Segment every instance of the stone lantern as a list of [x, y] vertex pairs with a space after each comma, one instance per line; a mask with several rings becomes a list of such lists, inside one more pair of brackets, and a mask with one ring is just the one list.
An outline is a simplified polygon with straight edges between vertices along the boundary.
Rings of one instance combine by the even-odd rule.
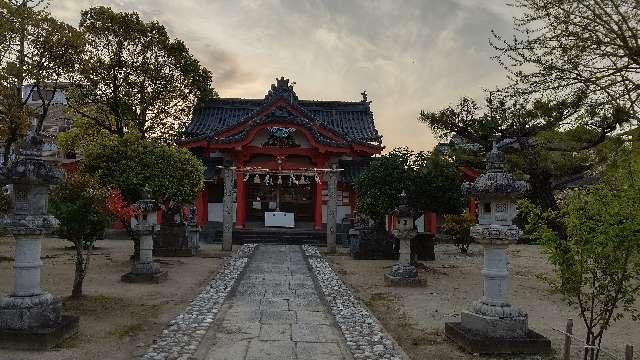
[[471, 237], [484, 248], [484, 264], [482, 272], [484, 287], [484, 296], [472, 304], [471, 309], [461, 312], [461, 323], [446, 323], [445, 330], [446, 335], [473, 353], [538, 353], [550, 351], [550, 341], [528, 329], [528, 315], [517, 307], [507, 302], [508, 286], [507, 279], [508, 275], [506, 250], [509, 245], [516, 242], [523, 232], [513, 223], [516, 213], [515, 199], [525, 193], [529, 187], [525, 181], [517, 181], [504, 169], [505, 155], [494, 145], [492, 151], [488, 154], [486, 171], [473, 183], [463, 183], [463, 191], [466, 195], [475, 197], [479, 203], [478, 223], [471, 228]]
[[10, 195], [13, 206], [11, 213], [5, 216], [0, 225], [3, 232], [14, 237], [16, 242], [15, 258], [13, 266], [15, 279], [13, 292], [9, 296], [0, 298], [0, 347], [24, 349], [46, 349], [77, 333], [79, 317], [63, 315], [61, 302], [51, 294], [40, 288], [41, 262], [41, 242], [43, 237], [54, 232], [58, 222], [54, 217], [48, 214], [48, 194], [49, 186], [63, 181], [64, 175], [62, 171], [32, 153], [22, 152], [23, 157], [0, 169], [0, 182], [11, 187]]
[[197, 220], [197, 210], [195, 206], [192, 206], [189, 210], [189, 217], [187, 221], [187, 225], [186, 229], [187, 233], [188, 246], [196, 253], [200, 248], [199, 241], [199, 233], [200, 231], [198, 227]]
[[167, 280], [167, 271], [161, 271], [159, 264], [153, 261], [153, 241], [154, 225], [149, 222], [148, 216], [157, 209], [157, 204], [155, 200], [151, 199], [150, 189], [145, 188], [143, 199], [136, 202], [136, 207], [139, 212], [136, 223], [133, 227], [139, 238], [140, 248], [140, 252], [139, 259], [135, 261], [131, 271], [121, 277], [121, 281], [135, 283], [159, 283]]
[[414, 211], [408, 204], [406, 193], [403, 191], [400, 197], [400, 204], [393, 212], [396, 227], [393, 232], [395, 236], [399, 239], [400, 244], [399, 249], [399, 260], [398, 264], [394, 265], [389, 273], [385, 275], [385, 281], [387, 285], [396, 286], [419, 286], [421, 282], [417, 275], [417, 269], [411, 263], [411, 254], [410, 241], [416, 236], [417, 232], [414, 226], [414, 218], [413, 220]]

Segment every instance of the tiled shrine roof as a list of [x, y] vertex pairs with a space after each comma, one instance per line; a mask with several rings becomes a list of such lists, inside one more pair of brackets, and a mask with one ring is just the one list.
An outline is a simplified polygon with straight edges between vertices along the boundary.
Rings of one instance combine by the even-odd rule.
[[[354, 144], [373, 144], [380, 145], [382, 138], [375, 127], [373, 115], [370, 108], [370, 102], [366, 100], [366, 94], [363, 94], [363, 100], [355, 102], [333, 101], [299, 100], [286, 79], [277, 79], [277, 85], [273, 85], [271, 89], [264, 99], [216, 98], [198, 107], [194, 110], [191, 122], [184, 132], [184, 142], [203, 140], [215, 142], [232, 142], [236, 139], [231, 137], [225, 139], [217, 138], [220, 134], [250, 119], [263, 109], [278, 100], [284, 99], [301, 110], [304, 115], [304, 119], [299, 116], [276, 116], [268, 116], [252, 121], [260, 123], [283, 120], [298, 125], [305, 123], [316, 124], [333, 132], [343, 138], [346, 142]], [[333, 145], [330, 139], [323, 139], [323, 135], [315, 137], [329, 145]]]

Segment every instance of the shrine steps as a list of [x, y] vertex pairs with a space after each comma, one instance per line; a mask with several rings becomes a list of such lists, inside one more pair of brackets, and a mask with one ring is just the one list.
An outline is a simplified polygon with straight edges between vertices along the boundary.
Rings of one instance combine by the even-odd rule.
[[[255, 243], [284, 244], [301, 244], [322, 245], [326, 244], [326, 232], [306, 229], [283, 229], [270, 228], [266, 229], [233, 229], [233, 244]], [[222, 243], [222, 230], [220, 226], [210, 225], [205, 226], [200, 234], [200, 241], [207, 243]]]
[[326, 233], [321, 231], [305, 230], [307, 231], [293, 230], [262, 230], [244, 229], [242, 230], [235, 230], [233, 234], [233, 243], [241, 244], [250, 243], [262, 243], [285, 244], [309, 244], [320, 245], [326, 243]]

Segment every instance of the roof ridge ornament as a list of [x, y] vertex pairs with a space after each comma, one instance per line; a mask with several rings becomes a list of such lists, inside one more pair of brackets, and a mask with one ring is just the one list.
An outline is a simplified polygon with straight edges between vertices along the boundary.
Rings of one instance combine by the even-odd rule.
[[294, 82], [290, 84], [290, 80], [283, 77], [279, 78], [276, 78], [276, 83], [271, 85], [271, 88], [265, 96], [265, 101], [271, 101], [277, 98], [283, 98], [287, 100], [292, 103], [295, 103], [299, 100], [293, 88]]
[[499, 150], [495, 139], [493, 141], [492, 148], [487, 157], [486, 170], [490, 172], [504, 172], [505, 168], [505, 153]]

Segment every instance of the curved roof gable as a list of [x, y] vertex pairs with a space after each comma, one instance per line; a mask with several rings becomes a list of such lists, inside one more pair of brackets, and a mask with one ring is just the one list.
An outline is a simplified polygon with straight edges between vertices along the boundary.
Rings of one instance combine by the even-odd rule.
[[[367, 94], [363, 93], [363, 101], [357, 102], [299, 100], [288, 80], [280, 77], [271, 87], [264, 99], [247, 99], [221, 98], [213, 99], [194, 110], [191, 122], [184, 132], [184, 142], [207, 140], [214, 142], [221, 142], [220, 134], [249, 122], [263, 124], [270, 121], [279, 123], [288, 122], [303, 126], [308, 125], [310, 121], [341, 137], [346, 143], [381, 146], [382, 138], [375, 127], [373, 115], [370, 109], [370, 102], [365, 99]], [[259, 116], [265, 109], [282, 100], [299, 110], [304, 116], [282, 118], [277, 116]], [[314, 129], [315, 134], [320, 142], [333, 145], [338, 145], [335, 140], [319, 133]], [[241, 136], [241, 132], [233, 136], [224, 138], [224, 142], [228, 142]]]

